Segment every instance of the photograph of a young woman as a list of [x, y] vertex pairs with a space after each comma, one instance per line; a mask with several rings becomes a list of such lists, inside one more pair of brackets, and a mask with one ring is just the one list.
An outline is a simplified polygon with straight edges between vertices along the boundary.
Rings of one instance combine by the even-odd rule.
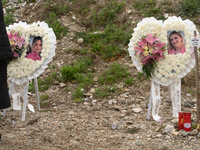
[[179, 53], [183, 53], [181, 54], [185, 53], [185, 44], [184, 39], [181, 33], [179, 32], [173, 31], [173, 33], [172, 31], [168, 37], [168, 54], [173, 54], [175, 55]]
[[31, 45], [29, 44], [27, 52], [26, 58], [31, 59], [35, 61], [37, 60], [41, 61], [41, 58], [40, 54], [41, 56], [42, 44], [43, 46], [42, 38], [40, 37], [34, 37], [32, 41], [32, 44]]

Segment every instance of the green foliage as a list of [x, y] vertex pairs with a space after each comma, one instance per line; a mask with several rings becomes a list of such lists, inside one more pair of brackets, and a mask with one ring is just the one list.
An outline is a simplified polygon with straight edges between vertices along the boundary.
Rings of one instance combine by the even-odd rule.
[[94, 83], [93, 78], [92, 80], [92, 75], [89, 71], [89, 73], [85, 74], [87, 75], [79, 73], [75, 74], [75, 79], [77, 83], [81, 83], [85, 85], [86, 86], [87, 86]]
[[[48, 23], [49, 27], [53, 28], [54, 32], [55, 33], [57, 38], [60, 39], [64, 36], [66, 36], [68, 32], [68, 27], [63, 25], [59, 20], [60, 17], [66, 13], [70, 12], [69, 11], [69, 7], [66, 5], [65, 0], [56, 0], [58, 1], [52, 0], [45, 0], [44, 10], [41, 14], [42, 16], [46, 23]], [[28, 3], [30, 2], [34, 2], [37, 0], [29, 0]], [[24, 15], [28, 15], [28, 12], [27, 14]]]
[[50, 15], [45, 17], [46, 19], [45, 21], [48, 23], [49, 27], [53, 28], [54, 33], [55, 33], [57, 38], [60, 39], [64, 36], [66, 36], [68, 32], [68, 28], [67, 26], [63, 26], [60, 21], [59, 22], [56, 14], [52, 12], [53, 13], [48, 14]]
[[66, 14], [64, 13], [68, 13], [70, 9], [69, 8], [67, 5], [65, 5], [63, 1], [57, 1], [61, 3], [56, 3], [52, 4], [52, 0], [47, 0], [47, 2], [46, 2], [44, 7], [45, 7], [47, 12], [55, 13], [54, 14], [59, 17], [61, 17], [59, 16]]
[[156, 6], [157, 2], [156, 0], [146, 0], [140, 1], [142, 0], [137, 0], [133, 5], [134, 8], [140, 11], [141, 15], [144, 17], [154, 17], [159, 20], [165, 20], [165, 17], [162, 15], [161, 10], [162, 10], [161, 7]]
[[147, 79], [151, 78], [155, 70], [156, 66], [156, 62], [153, 61], [152, 63], [150, 62], [149, 62], [145, 65], [142, 67], [142, 71], [144, 75], [145, 75]]
[[18, 3], [22, 3], [22, 0], [18, 0]]
[[162, 0], [161, 3], [163, 5], [172, 5], [172, 1], [170, 0]]
[[[55, 79], [59, 80], [59, 76], [55, 73], [57, 72], [52, 73], [48, 78], [47, 76], [45, 80], [43, 80], [39, 78], [38, 77], [37, 83], [38, 81], [38, 90], [40, 91], [44, 91], [48, 90], [50, 84], [52, 84], [54, 80]], [[32, 81], [29, 85], [28, 91], [31, 92], [35, 92], [34, 81], [33, 79]]]
[[195, 95], [196, 91], [192, 89], [187, 87], [187, 88], [186, 92], [191, 94], [193, 97]]
[[112, 2], [107, 2], [107, 3], [104, 8], [100, 9], [100, 11], [98, 12], [95, 10], [94, 10], [92, 15], [87, 21], [86, 27], [87, 26], [92, 26], [93, 29], [96, 29], [100, 27], [104, 27], [109, 24], [113, 23], [117, 21], [117, 16], [125, 6], [125, 3], [124, 2], [118, 3], [111, 1]]
[[152, 121], [151, 126], [157, 126], [157, 123], [153, 122]]
[[90, 7], [88, 7], [92, 4], [96, 4], [96, 0], [80, 0], [82, 1], [74, 0], [69, 0], [72, 2], [71, 7], [71, 9], [69, 10], [74, 11], [72, 12], [79, 16], [81, 16], [81, 15], [85, 17], [86, 16], [87, 16], [90, 10]]
[[36, 0], [26, 0], [27, 3], [36, 2]]
[[113, 60], [121, 58], [126, 52], [124, 49], [124, 46], [127, 46], [129, 42], [129, 39], [133, 36], [131, 35], [132, 31], [126, 31], [127, 27], [128, 26], [124, 26], [118, 27], [114, 25], [112, 26], [106, 26], [106, 27], [103, 33], [95, 34], [92, 33], [94, 32], [76, 32], [75, 34], [75, 38], [79, 38], [81, 37], [84, 39], [83, 46], [89, 46], [91, 47], [90, 51], [94, 52], [93, 53], [101, 55], [104, 60]]
[[99, 83], [112, 84], [116, 83], [123, 79], [124, 78], [128, 77], [129, 75], [130, 77], [130, 72], [128, 72], [128, 69], [122, 65], [117, 63], [115, 63], [111, 65], [110, 68], [102, 73], [99, 78]]
[[60, 77], [61, 78], [59, 74], [58, 75], [56, 71], [52, 73], [51, 76], [52, 78], [57, 80], [60, 81]]
[[52, 84], [53, 83], [53, 79], [51, 75], [50, 77], [46, 77], [46, 84]]
[[71, 91], [72, 89], [72, 88], [69, 84], [68, 87], [64, 88], [67, 90], [65, 91]]
[[72, 99], [74, 99], [76, 101], [80, 100], [83, 96], [84, 98], [84, 94], [82, 89], [83, 88], [79, 86], [77, 89], [75, 89], [74, 93], [72, 95]]
[[194, 123], [192, 123], [191, 130], [196, 129], [197, 129], [197, 125]]
[[71, 126], [70, 127], [66, 127], [66, 130], [73, 130], [75, 128]]
[[200, 1], [198, 0], [184, 0], [180, 1], [178, 8], [179, 11], [179, 15], [186, 16], [191, 16], [189, 17], [196, 16], [200, 13], [200, 9], [199, 4], [200, 6]]
[[129, 129], [125, 132], [133, 134], [134, 133], [138, 133], [140, 129], [138, 128], [134, 128], [136, 127]]
[[14, 15], [11, 13], [8, 14], [4, 16], [4, 21], [6, 26], [10, 26], [9, 25], [14, 23]]
[[10, 7], [12, 8], [7, 8], [6, 11], [7, 14], [12, 13], [14, 12], [16, 8], [14, 7]]
[[78, 73], [74, 71], [78, 71], [75, 69], [78, 67], [75, 67], [68, 65], [65, 67], [61, 68], [60, 73], [61, 71], [62, 77], [62, 79], [65, 81], [67, 81], [75, 79], [75, 74]]
[[134, 78], [129, 78], [125, 79], [125, 83], [128, 87], [129, 86], [134, 84], [133, 79]]
[[2, 5], [4, 6], [7, 2], [7, 0], [2, 0]]
[[76, 98], [78, 99], [73, 100], [73, 102], [80, 103], [82, 103], [84, 100], [80, 98]]
[[117, 89], [116, 87], [103, 86], [99, 88], [96, 88], [95, 90], [94, 97], [99, 98], [97, 97], [101, 98], [105, 98], [112, 95], [112, 94], [116, 92], [121, 93], [121, 89]]
[[50, 106], [50, 104], [46, 102], [40, 102], [40, 106], [43, 108], [46, 108]]
[[38, 89], [39, 91], [43, 91], [48, 90], [49, 86], [46, 84], [44, 80], [40, 79], [38, 79]]
[[147, 8], [151, 8], [157, 5], [155, 4], [157, 3], [156, 0], [142, 0], [144, 1], [137, 0], [133, 5], [135, 9], [139, 10], [143, 10]]
[[75, 66], [68, 65], [62, 68], [61, 67], [60, 73], [61, 71], [62, 78], [64, 81], [68, 81], [75, 80], [77, 78], [79, 82], [80, 80], [80, 75], [81, 77], [80, 73], [86, 73], [88, 70], [89, 65], [93, 64], [92, 63], [91, 59], [87, 57], [85, 57], [81, 59], [78, 59], [76, 64], [73, 65]]
[[52, 69], [56, 68], [56, 65], [54, 63], [51, 67]]
[[40, 100], [43, 101], [49, 99], [49, 95], [47, 94], [43, 94], [45, 95], [40, 96]]

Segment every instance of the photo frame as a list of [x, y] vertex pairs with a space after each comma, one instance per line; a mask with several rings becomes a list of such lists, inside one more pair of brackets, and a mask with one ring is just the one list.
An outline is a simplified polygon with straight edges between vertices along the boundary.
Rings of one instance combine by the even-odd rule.
[[41, 61], [41, 57], [43, 45], [43, 42], [42, 37], [38, 36], [37, 37], [35, 36], [30, 36], [29, 43], [26, 49], [27, 50], [26, 52], [26, 56], [25, 56], [26, 58], [31, 59], [35, 61], [37, 61], [35, 60]]
[[[164, 21], [160, 20], [157, 20], [153, 17], [149, 18], [145, 18], [140, 22], [138, 23], [136, 28], [134, 28], [134, 32], [130, 41], [128, 50], [134, 64], [139, 71], [142, 72], [144, 64], [143, 65], [141, 57], [138, 55], [138, 42], [140, 42], [142, 38], [146, 37], [149, 34], [156, 35], [156, 39], [157, 37], [161, 43], [165, 43], [167, 48], [166, 49], [162, 54], [164, 58], [165, 59], [159, 59], [156, 63], [158, 64], [157, 65], [152, 75], [151, 79], [157, 83], [166, 86], [170, 85], [173, 81], [178, 81], [178, 79], [182, 78], [190, 72], [191, 70], [195, 65], [195, 60], [193, 56], [192, 58], [192, 49], [190, 46], [190, 39], [193, 35], [194, 30], [195, 31], [199, 34], [193, 22], [187, 19], [188, 20], [183, 20], [179, 17], [177, 17], [173, 16]], [[168, 53], [168, 46], [169, 48], [168, 38], [171, 32], [175, 32], [173, 31], [179, 32], [181, 33], [184, 39], [185, 45], [185, 49], [184, 53], [182, 53], [172, 54]]]

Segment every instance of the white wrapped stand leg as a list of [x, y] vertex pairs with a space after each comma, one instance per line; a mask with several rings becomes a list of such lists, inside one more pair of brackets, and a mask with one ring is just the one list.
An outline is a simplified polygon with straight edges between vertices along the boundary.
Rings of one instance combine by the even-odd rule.
[[6, 115], [7, 109], [3, 109], [3, 117], [7, 116]]
[[26, 108], [27, 104], [27, 97], [28, 93], [27, 95], [28, 91], [29, 82], [26, 82], [26, 86], [25, 84], [23, 91], [25, 92], [23, 96], [23, 104], [22, 117], [22, 121], [25, 121]]
[[36, 96], [37, 107], [40, 112], [40, 102], [39, 98], [38, 87], [37, 78], [34, 78], [34, 83]]
[[159, 116], [158, 115], [160, 104], [160, 100], [161, 102], [160, 97], [160, 85], [155, 82], [152, 80], [151, 83], [151, 91], [153, 104], [152, 111], [152, 116], [155, 121], [160, 122], [161, 122], [161, 117]]
[[173, 116], [174, 117], [178, 117], [178, 112], [182, 111], [181, 110], [181, 79], [178, 81], [176, 81], [172, 83], [169, 85], [169, 90], [168, 88], [170, 95], [169, 93], [169, 98], [172, 102]]
[[147, 119], [150, 119], [151, 110], [152, 100], [152, 93], [150, 89], [150, 96], [149, 101], [148, 110]]

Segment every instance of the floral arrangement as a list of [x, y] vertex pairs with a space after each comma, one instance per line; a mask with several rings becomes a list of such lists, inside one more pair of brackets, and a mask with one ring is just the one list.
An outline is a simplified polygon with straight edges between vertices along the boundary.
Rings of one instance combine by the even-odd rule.
[[23, 52], [24, 49], [23, 46], [25, 43], [25, 38], [22, 38], [20, 34], [17, 32], [16, 32], [13, 34], [11, 29], [10, 33], [7, 33], [9, 40], [12, 51], [13, 54], [15, 58], [16, 58], [20, 57]]
[[[182, 78], [190, 72], [195, 65], [195, 59], [191, 58], [192, 53], [190, 45], [190, 38], [193, 34], [193, 31], [197, 31], [194, 23], [189, 20], [188, 19], [184, 21], [179, 17], [170, 17], [163, 22], [162, 20], [157, 20], [152, 17], [150, 18], [145, 18], [140, 22], [138, 23], [136, 28], [134, 28], [134, 32], [130, 41], [128, 50], [134, 64], [139, 71], [144, 73], [157, 83], [166, 86], [170, 84], [178, 78]], [[163, 51], [158, 55], [159, 59], [154, 58], [149, 60], [150, 56], [152, 58], [152, 51], [151, 47], [145, 47], [145, 42], [149, 40], [149, 36], [151, 33], [151, 41], [153, 41], [153, 38], [163, 44], [166, 43], [166, 45], [160, 46], [160, 50], [164, 50], [168, 43], [167, 39], [168, 33], [173, 31], [182, 32], [184, 37], [185, 43], [185, 53], [181, 54], [181, 53], [176, 55], [170, 54], [169, 55], [167, 50]], [[151, 62], [156, 63], [155, 67], [151, 70], [152, 64]], [[149, 55], [146, 54], [150, 51]], [[151, 76], [149, 76], [150, 74], [151, 72]]]
[[[51, 61], [53, 56], [55, 55], [55, 50], [56, 38], [54, 33], [52, 29], [48, 27], [47, 23], [41, 22], [34, 23], [30, 25], [29, 25], [23, 22], [19, 22], [6, 28], [7, 29], [7, 33], [13, 33], [13, 31], [14, 31], [21, 34], [22, 35], [20, 36], [25, 38], [24, 42], [20, 42], [23, 45], [22, 48], [19, 42], [17, 47], [21, 47], [21, 52], [22, 53], [15, 52], [20, 56], [19, 58], [15, 60], [10, 62], [8, 66], [8, 75], [15, 78], [28, 77], [32, 76], [32, 78], [39, 76], [40, 73], [44, 72], [44, 69], [47, 68], [47, 63]], [[30, 37], [32, 36], [36, 37], [38, 36], [42, 37], [43, 44], [42, 49], [41, 57], [41, 61], [38, 60], [34, 61], [32, 59], [28, 59], [24, 56], [26, 56], [26, 49], [29, 43]], [[12, 44], [14, 49], [16, 48], [16, 42], [14, 37], [18, 35], [16, 33], [13, 35], [9, 34], [9, 38], [14, 40], [10, 42], [12, 47]], [[19, 41], [23, 39], [22, 38], [17, 40]], [[14, 43], [13, 41], [15, 41], [15, 45]]]
[[166, 45], [165, 43], [161, 43], [160, 40], [161, 39], [156, 38], [156, 35], [153, 36], [151, 33], [145, 36], [140, 39], [142, 40], [137, 42], [138, 47], [134, 47], [134, 48], [136, 51], [135, 55], [138, 55], [141, 59], [141, 61], [139, 62], [143, 63], [143, 65], [142, 70], [144, 74], [145, 74], [147, 78], [151, 78], [152, 74], [153, 74], [159, 60], [163, 58], [164, 60], [163, 53], [165, 51]]

